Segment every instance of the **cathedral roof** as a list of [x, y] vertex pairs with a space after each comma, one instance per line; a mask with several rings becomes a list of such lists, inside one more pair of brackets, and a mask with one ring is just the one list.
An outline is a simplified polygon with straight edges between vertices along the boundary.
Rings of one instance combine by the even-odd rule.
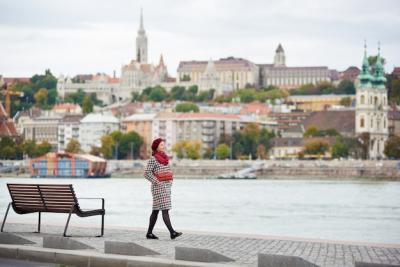
[[276, 50], [276, 53], [280, 52], [284, 52], [284, 50], [281, 44], [279, 44]]

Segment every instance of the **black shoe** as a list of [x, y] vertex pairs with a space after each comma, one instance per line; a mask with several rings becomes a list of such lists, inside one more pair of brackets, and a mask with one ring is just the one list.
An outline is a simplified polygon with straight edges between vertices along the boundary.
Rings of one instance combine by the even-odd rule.
[[174, 238], [178, 237], [182, 235], [182, 232], [174, 232], [170, 234], [171, 239], [176, 239]]
[[146, 236], [147, 239], [159, 239], [157, 236], [151, 233], [147, 233]]

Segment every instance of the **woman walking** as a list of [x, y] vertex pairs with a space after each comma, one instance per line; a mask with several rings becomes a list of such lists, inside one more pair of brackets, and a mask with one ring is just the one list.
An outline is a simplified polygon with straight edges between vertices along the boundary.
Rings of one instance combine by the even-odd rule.
[[152, 149], [152, 156], [148, 162], [144, 175], [146, 179], [151, 182], [151, 190], [153, 198], [153, 210], [150, 217], [148, 230], [146, 236], [147, 239], [158, 239], [158, 237], [152, 233], [157, 220], [159, 211], [161, 210], [163, 219], [170, 233], [171, 240], [183, 234], [180, 232], [176, 232], [172, 227], [169, 215], [169, 211], [171, 208], [171, 191], [173, 175], [169, 165], [169, 159], [165, 152], [165, 141], [160, 138], [154, 140], [151, 147]]

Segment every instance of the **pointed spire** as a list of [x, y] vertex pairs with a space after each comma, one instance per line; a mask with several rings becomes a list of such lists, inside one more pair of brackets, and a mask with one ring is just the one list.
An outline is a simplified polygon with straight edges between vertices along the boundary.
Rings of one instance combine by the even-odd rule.
[[159, 66], [165, 66], [163, 56], [163, 54], [160, 55]]
[[373, 78], [371, 74], [370, 73], [370, 67], [367, 54], [367, 48], [366, 41], [364, 38], [364, 54], [362, 66], [360, 74], [357, 77], [363, 86], [370, 86], [370, 82], [371, 82]]
[[281, 46], [280, 42], [276, 50], [276, 53], [280, 52], [284, 52], [282, 45]]
[[378, 53], [375, 66], [374, 81], [375, 86], [379, 88], [385, 88], [385, 86], [384, 85], [387, 80], [385, 76], [384, 75], [384, 70], [380, 54], [380, 42], [378, 42]]
[[143, 9], [141, 6], [140, 15], [140, 26], [138, 32], [140, 34], [145, 34], [145, 32], [143, 20]]

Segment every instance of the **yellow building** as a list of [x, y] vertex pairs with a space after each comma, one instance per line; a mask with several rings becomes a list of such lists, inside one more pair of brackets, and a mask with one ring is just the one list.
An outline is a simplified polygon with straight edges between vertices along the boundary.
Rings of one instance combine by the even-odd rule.
[[286, 97], [286, 102], [294, 104], [298, 110], [311, 111], [319, 111], [326, 110], [331, 107], [341, 105], [340, 103], [343, 98], [350, 98], [351, 102], [353, 102], [355, 98], [355, 95], [295, 95]]
[[152, 152], [151, 148], [152, 138], [152, 123], [154, 118], [157, 114], [134, 114], [122, 120], [122, 128], [124, 132], [134, 131], [140, 135], [143, 139], [144, 143], [141, 148], [140, 153], [142, 158], [149, 158]]

